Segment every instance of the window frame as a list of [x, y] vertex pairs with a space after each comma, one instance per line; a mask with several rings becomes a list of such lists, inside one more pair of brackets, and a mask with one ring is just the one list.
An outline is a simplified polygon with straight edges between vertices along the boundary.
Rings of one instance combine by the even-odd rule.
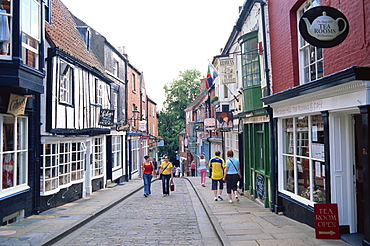
[[92, 144], [92, 162], [91, 175], [92, 179], [103, 177], [105, 173], [104, 164], [105, 157], [104, 156], [104, 142], [102, 137], [97, 137], [93, 139]]
[[[29, 188], [28, 181], [28, 118], [23, 116], [14, 117], [10, 115], [4, 114], [0, 114], [0, 136], [2, 140], [0, 144], [0, 157], [2, 161], [0, 168], [0, 198], [16, 193]], [[7, 132], [12, 135], [13, 143], [13, 149], [4, 149], [4, 142], [6, 142], [6, 137], [4, 132]], [[13, 167], [10, 167], [10, 163], [8, 169], [6, 174], [4, 171], [5, 164], [4, 159], [10, 153]], [[12, 129], [5, 129], [4, 126], [5, 121], [5, 117], [9, 117], [10, 119], [14, 120]], [[4, 187], [4, 177], [6, 176], [11, 177], [8, 175], [12, 175], [12, 178], [10, 182], [12, 182], [12, 186], [8, 187]]]
[[0, 14], [0, 18], [4, 17], [3, 16], [7, 17], [7, 18], [9, 29], [8, 28], [9, 34], [9, 41], [4, 44], [1, 45], [6, 45], [7, 49], [8, 49], [6, 54], [1, 54], [0, 52], [0, 59], [3, 60], [10, 60], [12, 56], [12, 31], [13, 13], [13, 0], [11, 0], [9, 6], [9, 12], [1, 13]]
[[[289, 117], [279, 119], [279, 137], [280, 141], [279, 156], [279, 177], [281, 177], [279, 183], [279, 192], [283, 193], [303, 203], [311, 206], [315, 203], [321, 202], [325, 202], [325, 172], [324, 141], [323, 137], [319, 140], [317, 136], [321, 133], [323, 136], [323, 120], [321, 114], [309, 114], [305, 115], [296, 115]], [[300, 123], [301, 119], [307, 117], [307, 125]], [[322, 158], [319, 158], [316, 152], [319, 148], [322, 152]], [[308, 182], [305, 181], [304, 172], [307, 168]], [[320, 165], [320, 172], [316, 170], [317, 165]], [[315, 187], [311, 191], [310, 187]], [[319, 172], [321, 177], [317, 176]], [[288, 121], [292, 123], [287, 124]], [[320, 183], [322, 187], [317, 184]], [[317, 120], [321, 118], [321, 121]]]
[[[61, 59], [60, 58], [58, 65], [58, 83], [59, 87], [58, 88], [58, 102], [61, 104], [71, 106], [75, 103], [73, 101], [74, 95], [73, 97], [74, 91], [73, 92], [74, 84], [74, 69], [75, 69], [73, 65]], [[63, 81], [64, 86], [62, 86], [62, 79]]]
[[[301, 35], [299, 31], [297, 31], [298, 37], [298, 48], [299, 66], [299, 70], [300, 84], [304, 84], [315, 80], [320, 78], [324, 76], [324, 62], [323, 49], [312, 45], [305, 41]], [[297, 11], [297, 24], [304, 13], [304, 12], [308, 10], [312, 4], [313, 0], [309, 0], [304, 3]]]
[[[241, 47], [241, 56], [242, 78], [242, 83], [244, 88], [261, 87], [261, 70], [260, 57], [258, 53], [259, 50], [258, 45], [258, 31], [253, 31], [253, 32], [246, 34], [240, 38], [239, 43]], [[246, 46], [250, 42], [255, 39], [255, 46], [250, 49]], [[247, 60], [248, 56], [253, 57], [253, 59], [248, 59]], [[248, 77], [251, 77], [252, 80], [248, 80]], [[252, 81], [249, 84], [248, 81]], [[247, 68], [250, 67], [250, 69]]]

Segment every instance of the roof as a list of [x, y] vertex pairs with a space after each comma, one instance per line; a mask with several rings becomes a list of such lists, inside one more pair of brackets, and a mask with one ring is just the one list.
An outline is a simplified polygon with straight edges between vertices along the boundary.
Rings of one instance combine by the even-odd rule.
[[81, 61], [90, 66], [95, 68], [104, 74], [104, 67], [99, 61], [94, 53], [88, 51], [85, 42], [79, 32], [76, 28], [77, 25], [67, 7], [59, 0], [52, 0], [52, 19], [51, 24], [45, 22], [46, 33], [48, 37], [55, 47], [65, 52], [75, 58]]

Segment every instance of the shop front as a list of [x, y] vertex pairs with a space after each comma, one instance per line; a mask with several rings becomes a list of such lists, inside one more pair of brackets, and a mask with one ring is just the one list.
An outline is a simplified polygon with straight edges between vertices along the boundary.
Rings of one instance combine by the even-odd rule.
[[267, 104], [272, 107], [276, 132], [273, 133], [276, 138], [276, 156], [277, 178], [276, 206], [278, 210], [290, 217], [313, 226], [314, 222], [313, 209], [315, 203], [338, 203], [339, 221], [342, 232], [359, 233], [364, 233], [364, 226], [369, 219], [363, 209], [369, 206], [364, 200], [365, 181], [370, 177], [365, 168], [370, 164], [365, 159], [369, 139], [364, 136], [363, 131], [368, 129], [368, 125], [362, 123], [368, 114], [369, 90], [369, 68], [352, 67], [340, 72], [262, 99]]

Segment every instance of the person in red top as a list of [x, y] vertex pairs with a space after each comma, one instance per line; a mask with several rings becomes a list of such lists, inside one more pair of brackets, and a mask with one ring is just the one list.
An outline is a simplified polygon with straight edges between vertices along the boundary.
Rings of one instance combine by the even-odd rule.
[[144, 156], [145, 161], [142, 164], [142, 169], [144, 185], [144, 196], [147, 197], [150, 193], [151, 195], [151, 181], [154, 174], [155, 176], [155, 170], [153, 162], [150, 161], [150, 157], [148, 156]]

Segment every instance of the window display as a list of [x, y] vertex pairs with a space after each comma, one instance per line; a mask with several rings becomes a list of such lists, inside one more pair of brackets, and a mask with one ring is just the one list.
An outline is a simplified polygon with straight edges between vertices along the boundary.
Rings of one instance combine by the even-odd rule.
[[23, 185], [27, 184], [27, 134], [27, 118], [23, 117], [15, 117], [8, 115], [0, 115], [0, 120], [2, 127], [2, 131], [1, 133], [2, 139], [0, 153], [2, 162], [0, 170], [2, 174], [2, 184], [0, 190], [3, 190], [17, 187]]
[[311, 116], [305, 116], [283, 119], [283, 168], [284, 186], [281, 188], [284, 190], [305, 198], [313, 202], [325, 202], [325, 168], [324, 153], [323, 120], [321, 115], [315, 115]]

